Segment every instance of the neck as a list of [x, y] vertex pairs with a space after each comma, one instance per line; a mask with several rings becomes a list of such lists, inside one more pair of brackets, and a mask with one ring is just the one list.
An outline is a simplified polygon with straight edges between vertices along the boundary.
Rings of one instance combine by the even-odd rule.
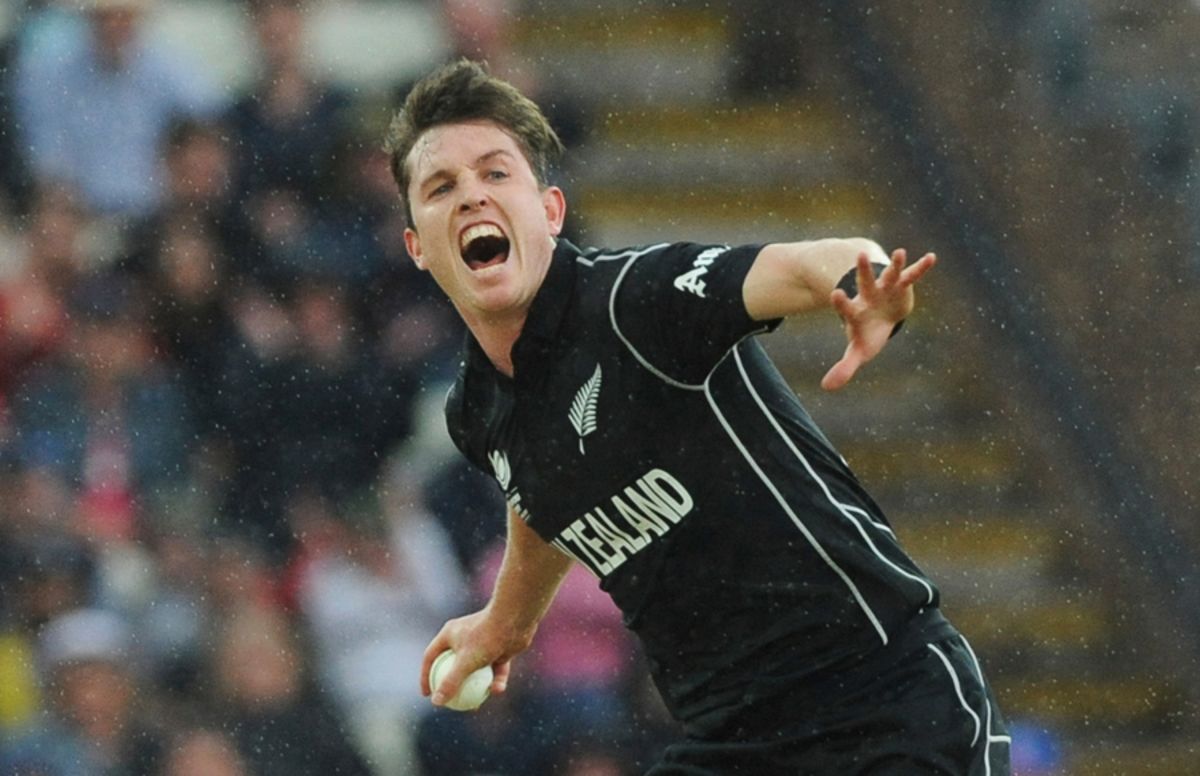
[[519, 315], [494, 319], [462, 314], [467, 326], [489, 360], [498, 371], [511, 378], [515, 375], [512, 357], [512, 350], [523, 329], [528, 311], [521, 311]]

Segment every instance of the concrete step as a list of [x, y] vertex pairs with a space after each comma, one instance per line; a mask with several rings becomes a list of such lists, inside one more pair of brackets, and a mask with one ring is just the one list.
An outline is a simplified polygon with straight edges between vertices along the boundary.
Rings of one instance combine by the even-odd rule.
[[674, 2], [614, 2], [610, 0], [581, 3], [561, 2], [542, 2], [542, 9], [530, 9], [518, 16], [514, 31], [514, 45], [522, 51], [540, 51], [546, 49], [575, 49], [590, 53], [595, 49], [615, 45], [636, 45], [648, 48], [666, 46], [683, 48], [703, 44], [724, 44], [728, 38], [727, 24], [722, 14], [701, 6], [686, 7]]
[[[943, 428], [933, 427], [901, 446], [889, 438], [876, 439], [866, 433], [841, 443], [842, 454], [865, 483], [879, 485], [889, 484], [901, 487], [907, 492], [924, 488], [934, 497], [941, 490], [948, 494], [964, 487], [985, 491], [993, 495], [1021, 488], [1020, 473], [1032, 463], [1026, 461], [1023, 450], [1006, 437], [993, 435], [979, 436], [970, 431], [963, 434], [957, 426], [949, 425]], [[943, 515], [948, 508], [959, 512], [949, 520], [962, 521], [972, 510], [947, 499], [936, 511]], [[942, 529], [952, 530], [948, 522]]]
[[617, 106], [603, 114], [599, 133], [602, 140], [628, 147], [646, 144], [659, 145], [664, 137], [683, 147], [691, 146], [736, 153], [749, 148], [756, 152], [792, 146], [822, 146], [833, 150], [842, 140], [837, 108], [830, 103], [814, 98], [766, 102], [717, 103], [702, 105], [669, 105], [628, 109]]
[[1178, 719], [1188, 705], [1182, 686], [1160, 676], [1129, 672], [1122, 676], [1075, 678], [1054, 675], [1038, 677], [998, 677], [992, 681], [1002, 706], [1009, 714], [1039, 719], [1065, 730], [1089, 730], [1092, 737], [1101, 737], [1120, 729], [1160, 730], [1173, 719]]
[[[962, 517], [936, 521], [928, 519], [911, 521], [896, 530], [913, 555], [947, 566], [953, 565], [976, 571], [1006, 567], [1019, 558], [1038, 558], [1052, 563], [1067, 547], [1061, 532], [1056, 525], [1024, 516], [1012, 517], [996, 514], [983, 519]], [[990, 457], [985, 465], [992, 465], [994, 460]]]
[[579, 8], [562, 8], [522, 17], [517, 24], [516, 43], [550, 91], [560, 91], [587, 105], [640, 104], [698, 104], [722, 99], [727, 91], [728, 35], [721, 15], [702, 8], [640, 7], [628, 10]]
[[802, 137], [798, 128], [797, 136], [759, 145], [747, 142], [735, 135], [712, 135], [707, 143], [681, 138], [672, 131], [647, 130], [642, 134], [627, 138], [601, 137], [574, 153], [571, 160], [572, 170], [579, 176], [601, 178], [607, 185], [654, 189], [672, 186], [685, 188], [719, 186], [764, 186], [769, 184], [810, 187], [824, 182], [835, 183], [854, 179], [832, 148], [814, 138]]
[[686, 235], [692, 240], [733, 244], [752, 242], [786, 241], [819, 236], [858, 234], [870, 231], [878, 209], [867, 187], [846, 183], [806, 186], [799, 184], [760, 186], [698, 186], [676, 190], [659, 187], [632, 188], [580, 182], [575, 194], [590, 230], [598, 241], [619, 244], [649, 243]]
[[522, 16], [574, 13], [581, 14], [593, 13], [616, 14], [626, 14], [653, 9], [671, 10], [681, 7], [689, 7], [705, 9], [710, 8], [714, 4], [709, 0], [518, 0], [517, 7]]
[[1019, 659], [1022, 664], [1051, 662], [1060, 663], [1084, 657], [1091, 658], [1112, 636], [1116, 627], [1111, 618], [1107, 601], [1099, 595], [1059, 591], [1046, 587], [1045, 583], [1036, 584], [1026, 591], [1009, 588], [1010, 596], [1005, 598], [1000, 589], [986, 589], [981, 585], [957, 593], [927, 562], [920, 565], [934, 578], [945, 597], [945, 612], [979, 650], [994, 654], [1020, 652]]
[[1115, 742], [1107, 741], [1094, 741], [1073, 748], [1066, 758], [1065, 776], [1112, 776], [1117, 773], [1123, 776], [1194, 776], [1200, 769], [1200, 738], [1194, 734], [1186, 735], [1143, 736], [1136, 740]]

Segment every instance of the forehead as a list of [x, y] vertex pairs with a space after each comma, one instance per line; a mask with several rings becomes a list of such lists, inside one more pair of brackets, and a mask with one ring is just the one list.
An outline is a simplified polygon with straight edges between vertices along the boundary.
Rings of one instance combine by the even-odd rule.
[[518, 142], [506, 131], [490, 121], [480, 121], [440, 125], [432, 128], [419, 135], [406, 160], [411, 182], [417, 183], [431, 173], [461, 165], [469, 165], [482, 156], [497, 150], [505, 151], [518, 160], [528, 164]]

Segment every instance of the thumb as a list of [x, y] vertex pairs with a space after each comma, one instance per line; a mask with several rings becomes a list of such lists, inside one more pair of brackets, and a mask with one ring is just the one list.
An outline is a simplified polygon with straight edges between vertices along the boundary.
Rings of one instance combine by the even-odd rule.
[[836, 391], [845, 386], [852, 378], [857, 371], [862, 362], [861, 358], [853, 347], [849, 347], [842, 358], [831, 367], [821, 381], [821, 388], [827, 391]]

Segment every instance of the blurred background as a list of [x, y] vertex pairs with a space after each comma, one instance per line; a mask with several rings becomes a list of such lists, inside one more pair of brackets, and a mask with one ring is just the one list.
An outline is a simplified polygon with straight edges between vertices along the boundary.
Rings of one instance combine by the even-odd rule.
[[766, 342], [799, 394], [891, 518], [905, 546], [942, 587], [946, 611], [976, 645], [1011, 723], [1016, 774], [1193, 774], [1200, 771], [1200, 502], [1196, 474], [1200, 434], [1200, 62], [1200, 7], [1187, 0], [855, 0], [816, 2], [765, 0], [5, 0], [0, 22], [0, 773], [27, 776], [158, 774], [177, 776], [557, 774], [608, 776], [642, 773], [674, 734], [616, 612], [585, 572], [572, 575], [507, 694], [470, 715], [433, 711], [416, 687], [421, 651], [443, 621], [480, 604], [497, 566], [503, 507], [491, 481], [465, 468], [447, 442], [439, 410], [463, 333], [453, 313], [402, 252], [403, 219], [380, 146], [388, 117], [415, 77], [459, 54], [484, 59], [540, 102], [572, 151], [556, 174], [572, 207], [567, 234], [580, 245], [623, 245], [679, 239], [728, 243], [857, 235], [941, 257], [902, 336], [845, 392], [822, 396], [817, 381], [843, 348], [841, 330], [828, 316], [792, 322]]

